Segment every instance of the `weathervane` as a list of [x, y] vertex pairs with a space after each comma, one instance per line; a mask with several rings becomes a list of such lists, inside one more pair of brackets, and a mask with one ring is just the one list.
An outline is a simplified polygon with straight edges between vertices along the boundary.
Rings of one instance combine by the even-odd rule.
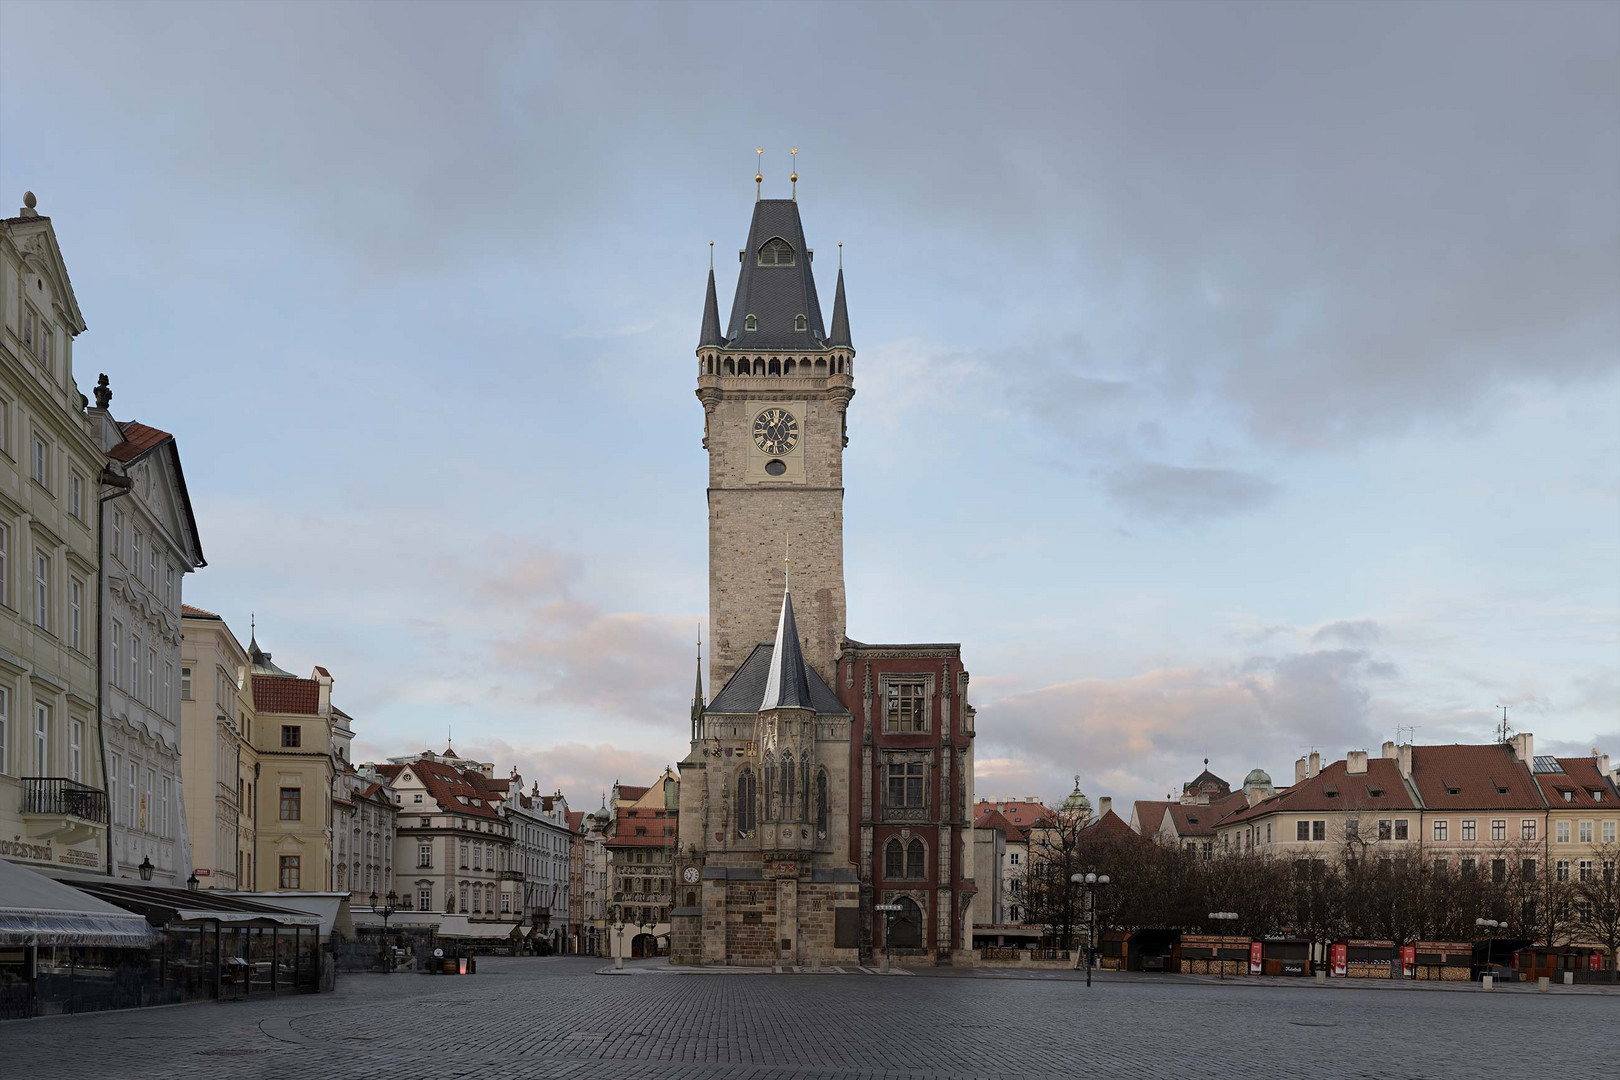
[[799, 150], [795, 147], [790, 150], [792, 157], [792, 170], [790, 174], [790, 181], [792, 185], [792, 198], [796, 202], [796, 183], [797, 179], [796, 166], [796, 156]]
[[759, 201], [762, 196], [761, 191], [762, 179], [762, 163], [763, 147], [756, 148], [756, 201]]

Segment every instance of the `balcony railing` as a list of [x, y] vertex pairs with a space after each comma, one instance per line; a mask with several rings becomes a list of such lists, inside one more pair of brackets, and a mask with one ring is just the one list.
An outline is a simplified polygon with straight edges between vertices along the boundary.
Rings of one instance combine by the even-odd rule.
[[69, 816], [104, 825], [109, 821], [107, 797], [104, 792], [67, 778], [51, 777], [23, 777], [21, 813]]

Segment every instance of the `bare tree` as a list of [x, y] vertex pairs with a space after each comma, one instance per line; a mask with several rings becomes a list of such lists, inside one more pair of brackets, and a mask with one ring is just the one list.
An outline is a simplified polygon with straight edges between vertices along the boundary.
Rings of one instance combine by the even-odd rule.
[[1585, 879], [1576, 881], [1572, 890], [1573, 930], [1581, 940], [1601, 945], [1607, 950], [1611, 982], [1620, 981], [1620, 964], [1617, 960], [1617, 951], [1620, 947], [1620, 844], [1608, 843], [1593, 850], [1593, 866]]

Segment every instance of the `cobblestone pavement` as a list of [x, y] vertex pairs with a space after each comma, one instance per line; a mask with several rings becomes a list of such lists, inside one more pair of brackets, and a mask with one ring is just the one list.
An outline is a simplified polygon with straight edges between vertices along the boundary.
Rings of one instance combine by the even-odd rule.
[[600, 961], [580, 958], [483, 959], [475, 977], [345, 975], [334, 994], [0, 1023], [0, 1075], [68, 1080], [208, 1077], [214, 1080], [454, 1080], [462, 1077], [717, 1080], [985, 1080], [1185, 1076], [1425, 1078], [1472, 1077], [1519, 1060], [1554, 1060], [1571, 1075], [1614, 1074], [1620, 999], [1608, 994], [1403, 993], [1374, 989], [1111, 979], [1089, 989], [1073, 978], [886, 978], [860, 974], [599, 978]]

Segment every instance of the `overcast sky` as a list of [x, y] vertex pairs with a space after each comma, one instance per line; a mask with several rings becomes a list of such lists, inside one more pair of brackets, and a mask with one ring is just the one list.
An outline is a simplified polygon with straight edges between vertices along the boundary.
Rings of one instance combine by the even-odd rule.
[[116, 414], [177, 433], [209, 567], [185, 580], [185, 599], [258, 636], [285, 668], [330, 667], [364, 759], [456, 744], [592, 806], [615, 777], [641, 783], [684, 754], [694, 643], [707, 603], [704, 452], [692, 374], [710, 240], [726, 298], [753, 202], [754, 147], [763, 145], [767, 195], [786, 196], [790, 146], [799, 147], [799, 205], [827, 298], [841, 240], [858, 365], [845, 472], [849, 634], [862, 640], [960, 640], [973, 677], [980, 795], [1061, 797], [1076, 773], [1091, 796], [1159, 797], [1210, 764], [1235, 784], [1255, 765], [1285, 783], [1299, 753], [1373, 748], [1408, 724], [1421, 742], [1487, 739], [1500, 703], [1543, 752], [1620, 748], [1620, 4], [794, 6], [0, 4], [0, 195], [9, 209], [31, 188], [56, 228], [89, 329], [74, 345], [80, 389], [109, 373]]

